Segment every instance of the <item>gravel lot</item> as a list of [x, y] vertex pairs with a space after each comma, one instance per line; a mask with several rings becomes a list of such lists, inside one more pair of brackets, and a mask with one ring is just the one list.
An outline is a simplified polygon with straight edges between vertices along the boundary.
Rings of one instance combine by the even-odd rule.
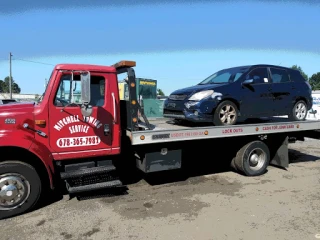
[[156, 185], [150, 185], [144, 180], [129, 186], [129, 194], [125, 196], [93, 199], [83, 201], [63, 199], [50, 205], [25, 215], [0, 221], [1, 240], [10, 239], [18, 240], [27, 239], [128, 239], [181, 239], [185, 240], [192, 239], [221, 239], [271, 239], [292, 240], [320, 239], [320, 160], [320, 143], [315, 140], [307, 140], [307, 142], [291, 144], [290, 156], [291, 164], [287, 171], [273, 167], [269, 167], [269, 172], [262, 176], [250, 178], [239, 175], [233, 172], [223, 172], [200, 176], [191, 177], [186, 180]]

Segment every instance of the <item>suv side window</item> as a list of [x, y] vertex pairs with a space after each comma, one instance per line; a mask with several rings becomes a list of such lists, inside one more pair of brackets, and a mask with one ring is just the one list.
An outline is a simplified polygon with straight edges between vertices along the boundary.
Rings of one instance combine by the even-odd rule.
[[[81, 104], [81, 84], [79, 75], [74, 75], [73, 80], [71, 82], [72, 74], [64, 74], [61, 78], [59, 87], [55, 97], [54, 106], [64, 106], [68, 104], [73, 103], [67, 107], [75, 107], [74, 103], [77, 104]], [[89, 104], [92, 106], [103, 106], [105, 102], [105, 78], [102, 76], [91, 76], [91, 84], [90, 88], [91, 92], [91, 99]]]
[[268, 73], [267, 68], [261, 67], [260, 67], [253, 69], [246, 77], [246, 79], [254, 79], [254, 84], [269, 83]]
[[273, 83], [285, 83], [290, 82], [290, 79], [287, 71], [283, 69], [274, 68], [270, 68], [272, 79]]

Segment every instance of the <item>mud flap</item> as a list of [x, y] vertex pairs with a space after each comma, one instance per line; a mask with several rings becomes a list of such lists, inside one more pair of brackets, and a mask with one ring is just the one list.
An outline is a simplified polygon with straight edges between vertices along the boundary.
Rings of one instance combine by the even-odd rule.
[[288, 151], [289, 138], [287, 137], [286, 136], [284, 140], [281, 144], [281, 142], [277, 142], [274, 147], [275, 149], [275, 153], [273, 158], [270, 162], [270, 164], [274, 165], [279, 167], [286, 168], [289, 166], [289, 155]]

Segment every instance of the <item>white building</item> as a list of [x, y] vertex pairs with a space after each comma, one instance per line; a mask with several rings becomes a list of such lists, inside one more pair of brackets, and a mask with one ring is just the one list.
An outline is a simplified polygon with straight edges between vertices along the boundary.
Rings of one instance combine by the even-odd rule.
[[[40, 97], [40, 95], [38, 94], [17, 94], [13, 93], [12, 96], [12, 98], [17, 100], [20, 101], [34, 101], [38, 98], [36, 97]], [[10, 99], [10, 94], [8, 93], [0, 93], [0, 99]]]

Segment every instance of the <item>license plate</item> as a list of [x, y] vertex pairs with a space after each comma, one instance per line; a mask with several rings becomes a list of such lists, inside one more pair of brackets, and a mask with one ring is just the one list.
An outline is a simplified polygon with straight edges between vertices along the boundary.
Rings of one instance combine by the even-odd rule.
[[176, 106], [176, 104], [174, 103], [168, 103], [168, 107], [170, 107], [175, 108]]

